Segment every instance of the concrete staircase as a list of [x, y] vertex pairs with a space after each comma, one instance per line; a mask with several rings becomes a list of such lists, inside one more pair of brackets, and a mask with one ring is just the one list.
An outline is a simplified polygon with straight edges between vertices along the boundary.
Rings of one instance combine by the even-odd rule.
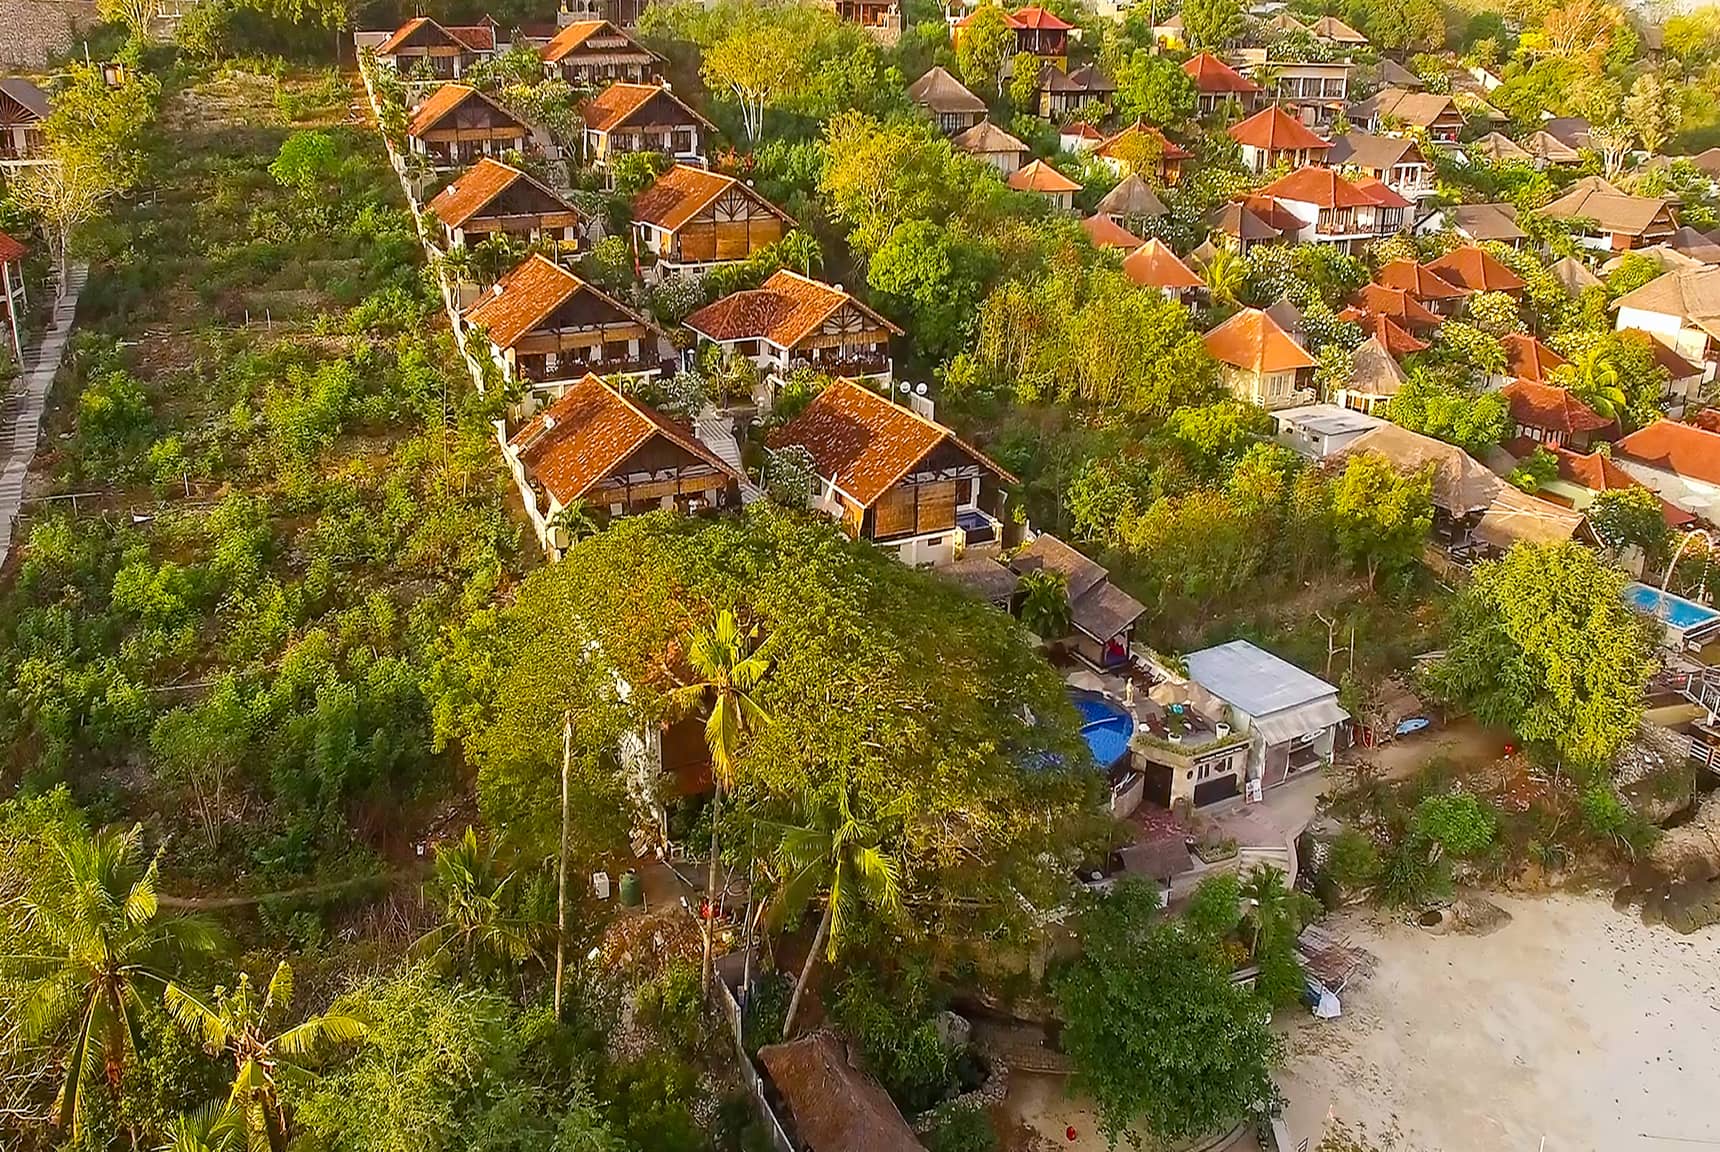
[[713, 405], [707, 405], [699, 414], [695, 422], [695, 434], [698, 440], [742, 477], [741, 492], [743, 505], [752, 504], [763, 497], [762, 491], [751, 483], [743, 463], [740, 448], [735, 434], [732, 417], [720, 411]]

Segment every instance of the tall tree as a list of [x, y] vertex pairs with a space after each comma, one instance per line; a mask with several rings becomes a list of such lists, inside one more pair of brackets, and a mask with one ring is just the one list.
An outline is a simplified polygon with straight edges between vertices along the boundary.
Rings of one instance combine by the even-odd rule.
[[1624, 118], [1650, 154], [1657, 156], [1678, 129], [1682, 118], [1682, 107], [1674, 92], [1657, 73], [1647, 73], [1637, 78], [1623, 101]]
[[64, 296], [69, 280], [71, 243], [77, 231], [97, 218], [105, 201], [115, 193], [115, 186], [109, 174], [98, 168], [94, 161], [75, 152], [56, 156], [57, 162], [29, 167], [12, 178], [10, 189], [12, 201], [19, 207], [40, 217], [49, 236], [59, 269], [59, 293]]
[[278, 1090], [278, 1078], [295, 1058], [311, 1055], [324, 1046], [363, 1039], [368, 1030], [355, 1016], [335, 1012], [315, 1016], [270, 1035], [277, 1021], [290, 1008], [293, 984], [292, 970], [284, 960], [278, 965], [261, 1000], [256, 997], [247, 974], [241, 973], [234, 988], [216, 987], [209, 996], [198, 996], [175, 982], [168, 985], [163, 1000], [170, 1014], [188, 1031], [196, 1035], [212, 1055], [230, 1054], [236, 1068], [228, 1105], [241, 1115], [255, 1142], [259, 1136], [272, 1152], [286, 1152], [287, 1120]]
[[706, 709], [705, 735], [713, 766], [710, 856], [706, 888], [707, 911], [704, 917], [703, 986], [709, 990], [714, 961], [714, 925], [718, 896], [720, 809], [724, 789], [735, 785], [734, 758], [744, 736], [769, 722], [769, 717], [753, 695], [771, 666], [763, 644], [758, 643], [758, 629], [744, 630], [731, 610], [723, 608], [710, 625], [686, 637], [685, 660], [696, 678], [673, 693], [672, 703], [684, 712]]
[[1185, 37], [1190, 48], [1197, 50], [1217, 50], [1241, 36], [1245, 26], [1244, 12], [1237, 0], [1186, 0], [1181, 9]]
[[805, 80], [805, 43], [785, 24], [767, 18], [747, 22], [704, 50], [700, 73], [709, 88], [732, 92], [740, 106], [743, 130], [749, 143], [756, 144], [761, 137], [765, 108], [798, 90]]
[[1402, 476], [1387, 459], [1373, 452], [1352, 456], [1333, 487], [1332, 512], [1339, 549], [1348, 559], [1363, 566], [1371, 588], [1381, 568], [1401, 568], [1414, 562], [1432, 526], [1431, 470], [1414, 476]]
[[805, 806], [806, 825], [783, 828], [776, 855], [782, 878], [779, 901], [788, 923], [794, 922], [817, 894], [824, 893], [824, 909], [785, 1015], [783, 1037], [790, 1038], [810, 975], [821, 952], [833, 962], [864, 907], [889, 918], [902, 914], [899, 862], [883, 848], [887, 820], [860, 813], [857, 799], [847, 780], [839, 777], [827, 795], [808, 797]]
[[957, 66], [963, 82], [971, 86], [991, 87], [1001, 96], [1003, 68], [1016, 42], [1015, 32], [1001, 6], [988, 2], [974, 9], [961, 27], [956, 52]]
[[71, 1021], [70, 1041], [57, 1108], [57, 1123], [76, 1137], [82, 1132], [82, 1097], [90, 1076], [104, 1076], [109, 1089], [117, 1093], [126, 1063], [136, 1055], [136, 1017], [147, 995], [169, 984], [164, 966], [185, 953], [212, 951], [217, 940], [210, 926], [194, 918], [159, 919], [155, 885], [160, 857], [143, 857], [141, 826], [95, 834], [67, 833], [55, 840], [60, 875], [40, 877], [36, 888], [20, 900], [26, 917], [45, 942], [37, 952], [0, 957], [5, 970], [36, 982], [29, 993], [24, 1024], [29, 1037], [51, 1036]]
[[1656, 626], [1629, 607], [1623, 597], [1628, 577], [1579, 544], [1569, 542], [1552, 545], [1516, 544], [1502, 560], [1480, 564], [1457, 597], [1447, 624], [1451, 638], [1444, 658], [1430, 671], [1430, 682], [1444, 698], [1470, 708], [1481, 722], [1511, 729], [1523, 739], [1552, 746], [1562, 756], [1585, 766], [1604, 766], [1641, 721], [1643, 688], [1652, 669]]
[[1167, 1145], [1210, 1135], [1272, 1101], [1275, 1095], [1271, 1072], [1283, 1057], [1262, 1005], [1231, 980], [1230, 964], [1208, 935], [1160, 916], [1157, 888], [1130, 879], [1084, 904], [1076, 922], [1082, 953], [1055, 985], [1064, 1025], [1063, 1044], [1075, 1066], [1074, 1084], [1095, 1099], [1102, 1129], [1113, 1146], [1136, 1126]]
[[1022, 594], [1021, 619], [1030, 631], [1045, 639], [1058, 639], [1068, 634], [1070, 622], [1070, 605], [1066, 578], [1061, 573], [1043, 569], [1026, 573], [1021, 580]]

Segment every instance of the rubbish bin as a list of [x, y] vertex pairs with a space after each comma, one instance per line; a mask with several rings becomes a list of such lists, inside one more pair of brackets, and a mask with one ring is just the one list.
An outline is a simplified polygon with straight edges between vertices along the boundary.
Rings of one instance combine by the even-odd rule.
[[619, 894], [620, 902], [623, 906], [637, 907], [643, 904], [643, 894], [641, 882], [637, 872], [630, 870], [620, 876], [619, 887]]

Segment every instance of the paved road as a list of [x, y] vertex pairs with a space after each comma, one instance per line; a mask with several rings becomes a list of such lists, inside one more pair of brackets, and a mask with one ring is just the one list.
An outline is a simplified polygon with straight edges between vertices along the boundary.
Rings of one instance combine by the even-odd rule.
[[26, 351], [21, 378], [0, 402], [0, 521], [0, 566], [8, 559], [14, 524], [22, 502], [26, 475], [38, 445], [43, 411], [66, 343], [73, 326], [78, 299], [87, 280], [88, 266], [78, 265], [71, 268], [67, 293], [57, 302], [51, 323], [39, 344]]

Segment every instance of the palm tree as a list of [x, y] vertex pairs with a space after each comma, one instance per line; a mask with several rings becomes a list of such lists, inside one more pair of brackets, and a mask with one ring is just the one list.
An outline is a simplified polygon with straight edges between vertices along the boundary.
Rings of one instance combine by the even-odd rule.
[[246, 1144], [245, 1120], [229, 1101], [216, 1101], [205, 1105], [194, 1112], [180, 1116], [169, 1129], [167, 1142], [161, 1146], [160, 1152], [242, 1152]]
[[845, 777], [834, 788], [834, 797], [808, 797], [806, 826], [784, 828], [776, 854], [783, 878], [778, 904], [790, 923], [798, 919], [811, 899], [821, 890], [825, 893], [824, 911], [795, 987], [784, 1021], [783, 1039], [791, 1038], [798, 1009], [821, 949], [832, 962], [864, 905], [890, 918], [902, 912], [898, 862], [880, 847], [884, 837], [882, 822], [859, 815]]
[[471, 281], [473, 277], [473, 258], [471, 249], [462, 244], [456, 244], [436, 258], [436, 263], [444, 273], [450, 276], [456, 289], [463, 283]]
[[286, 1152], [285, 1112], [277, 1090], [277, 1075], [294, 1068], [290, 1059], [310, 1054], [325, 1044], [358, 1040], [367, 1035], [367, 1027], [354, 1017], [333, 1013], [315, 1016], [270, 1036], [273, 1021], [290, 1007], [293, 975], [289, 964], [280, 962], [260, 1002], [255, 996], [248, 975], [242, 973], [235, 988], [216, 987], [212, 995], [201, 999], [177, 983], [169, 983], [163, 998], [167, 1010], [187, 1030], [198, 1037], [212, 1056], [230, 1052], [236, 1068], [227, 1108], [241, 1118], [254, 1147], [262, 1136], [271, 1152]]
[[481, 847], [474, 829], [469, 825], [460, 841], [437, 846], [433, 863], [433, 883], [443, 900], [445, 921], [415, 941], [412, 950], [415, 955], [430, 956], [452, 953], [468, 964], [481, 960], [497, 960], [519, 964], [533, 954], [542, 931], [533, 920], [516, 914], [517, 873], [500, 865], [494, 840]]
[[1622, 377], [1616, 364], [1603, 346], [1596, 344], [1573, 355], [1568, 367], [1562, 366], [1556, 371], [1567, 377], [1569, 391], [1604, 418], [1620, 420], [1628, 401], [1622, 387]]
[[156, 881], [160, 857], [143, 858], [141, 824], [126, 830], [110, 830], [91, 836], [67, 834], [54, 842], [62, 874], [38, 879], [41, 889], [21, 901], [26, 931], [44, 939], [43, 951], [0, 958], [3, 968], [36, 982], [25, 998], [25, 1034], [34, 1040], [76, 1020], [58, 1101], [57, 1125], [81, 1135], [81, 1098], [86, 1080], [93, 1074], [104, 1074], [110, 1090], [117, 1093], [127, 1057], [136, 1053], [136, 1017], [147, 989], [165, 987], [170, 979], [159, 966], [183, 952], [212, 952], [217, 937], [205, 922], [190, 917], [159, 920]]
[[1060, 573], [1042, 569], [1026, 573], [1021, 580], [1023, 595], [1021, 614], [1022, 623], [1038, 636], [1047, 639], [1057, 639], [1067, 634], [1070, 623], [1070, 608], [1066, 578]]
[[804, 275], [810, 276], [814, 267], [822, 265], [822, 250], [816, 238], [801, 228], [791, 231], [776, 243], [777, 254], [786, 265], [800, 270]]
[[752, 696], [771, 665], [763, 645], [754, 646], [759, 629], [744, 633], [732, 611], [723, 609], [710, 627], [700, 629], [685, 639], [687, 661], [697, 679], [676, 689], [671, 696], [672, 708], [684, 715], [704, 706], [708, 708], [705, 734], [713, 765], [712, 829], [706, 894], [710, 913], [704, 920], [703, 984], [708, 992], [713, 966], [713, 921], [717, 891], [719, 811], [723, 790], [733, 786], [733, 757], [744, 734], [769, 722], [769, 717]]
[[1237, 253], [1228, 249], [1218, 249], [1203, 270], [1208, 289], [1213, 299], [1225, 305], [1236, 306], [1241, 303], [1241, 295], [1246, 289], [1252, 270], [1246, 259]]

